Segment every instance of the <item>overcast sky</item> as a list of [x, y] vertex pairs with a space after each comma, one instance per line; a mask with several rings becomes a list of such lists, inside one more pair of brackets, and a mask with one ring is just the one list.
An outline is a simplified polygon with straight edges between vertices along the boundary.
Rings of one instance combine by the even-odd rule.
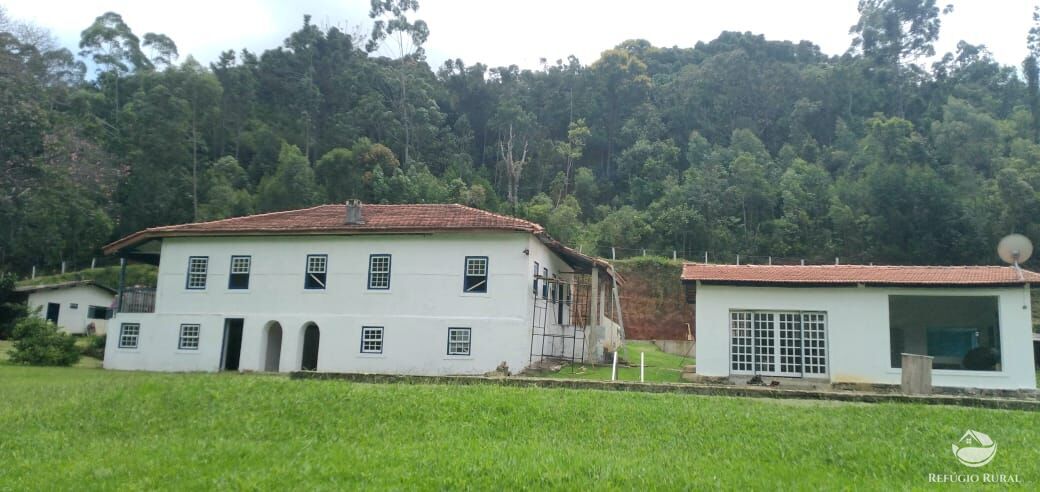
[[[553, 61], [573, 54], [586, 64], [593, 63], [600, 53], [626, 39], [643, 38], [658, 46], [692, 47], [697, 41], [709, 41], [725, 30], [755, 32], [773, 40], [809, 40], [819, 45], [826, 54], [841, 54], [850, 45], [849, 27], [857, 20], [856, 0], [701, 0], [669, 1], [645, 0], [622, 2], [582, 0], [421, 0], [417, 17], [429, 23], [431, 34], [426, 46], [430, 64], [436, 68], [447, 58], [462, 58], [468, 65], [478, 61], [493, 66], [516, 64], [524, 68], [537, 68], [540, 57]], [[12, 18], [32, 22], [50, 29], [64, 45], [76, 52], [80, 32], [105, 11], [119, 12], [138, 36], [148, 32], [166, 33], [178, 44], [182, 59], [190, 53], [205, 64], [214, 60], [222, 50], [247, 48], [256, 53], [280, 45], [283, 39], [301, 24], [303, 14], [310, 13], [316, 24], [369, 32], [368, 0], [205, 0], [181, 0], [170, 2], [119, 0], [1, 0]], [[1026, 55], [1025, 40], [1035, 0], [953, 0], [955, 12], [944, 17], [937, 53], [953, 51], [959, 40], [986, 45], [1000, 63], [1018, 65]]]

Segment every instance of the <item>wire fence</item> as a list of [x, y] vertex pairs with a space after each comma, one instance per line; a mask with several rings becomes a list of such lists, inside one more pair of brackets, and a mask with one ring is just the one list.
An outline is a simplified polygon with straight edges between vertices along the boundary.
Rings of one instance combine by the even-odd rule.
[[40, 277], [58, 275], [91, 269], [119, 266], [121, 260], [117, 257], [111, 256], [105, 256], [77, 261], [64, 261], [56, 263], [51, 263], [34, 265], [28, 268], [15, 270], [15, 273], [22, 279], [33, 279]]
[[867, 265], [873, 265], [873, 259], [866, 255], [834, 256], [778, 256], [697, 250], [641, 248], [606, 246], [601, 245], [593, 252], [588, 252], [612, 260], [621, 260], [642, 257], [655, 257], [701, 263], [722, 264], [788, 265], [860, 264]]

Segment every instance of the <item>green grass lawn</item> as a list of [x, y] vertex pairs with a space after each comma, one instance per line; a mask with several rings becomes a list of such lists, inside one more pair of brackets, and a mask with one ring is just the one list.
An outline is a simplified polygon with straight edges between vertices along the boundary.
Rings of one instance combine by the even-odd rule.
[[222, 489], [274, 490], [433, 489], [792, 489], [901, 489], [928, 487], [928, 473], [971, 473], [955, 461], [950, 448], [968, 428], [987, 433], [998, 443], [999, 453], [983, 472], [1018, 474], [1025, 487], [1035, 489], [1040, 480], [1040, 421], [1037, 413], [901, 404], [862, 404], [493, 386], [355, 384], [338, 381], [294, 381], [280, 376], [128, 373], [96, 370], [0, 366], [0, 490], [199, 490]]
[[[680, 375], [683, 365], [695, 364], [693, 357], [683, 357], [663, 352], [650, 341], [627, 341], [627, 347], [628, 367], [619, 364], [618, 373], [618, 379], [625, 381], [639, 381], [640, 377], [639, 361], [641, 352], [645, 354], [645, 382], [682, 382]], [[592, 380], [610, 380], [612, 367], [608, 365], [594, 365], [568, 364], [556, 372], [542, 372], [531, 375], [541, 377]], [[618, 354], [625, 358], [625, 350], [621, 349]]]

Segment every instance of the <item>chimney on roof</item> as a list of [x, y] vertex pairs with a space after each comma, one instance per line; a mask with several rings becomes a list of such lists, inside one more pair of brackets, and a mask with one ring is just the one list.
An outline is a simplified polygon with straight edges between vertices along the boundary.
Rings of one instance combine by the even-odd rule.
[[358, 199], [351, 199], [346, 201], [346, 218], [345, 223], [349, 225], [361, 225], [365, 223], [362, 214], [362, 202]]

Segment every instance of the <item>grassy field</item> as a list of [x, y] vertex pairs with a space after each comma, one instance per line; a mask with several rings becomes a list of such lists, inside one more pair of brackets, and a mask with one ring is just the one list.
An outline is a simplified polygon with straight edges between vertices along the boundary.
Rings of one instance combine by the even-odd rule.
[[928, 473], [969, 473], [951, 455], [951, 446], [968, 428], [987, 433], [997, 441], [1000, 452], [984, 472], [1017, 474], [1025, 487], [1036, 489], [1040, 476], [1040, 419], [1036, 413], [894, 404], [852, 404], [578, 390], [434, 385], [374, 385], [327, 381], [293, 381], [280, 376], [129, 373], [81, 369], [26, 368], [0, 365], [0, 489], [19, 490], [181, 489], [330, 490], [367, 488], [450, 489], [702, 489], [706, 488], [897, 489], [928, 487]]
[[[690, 357], [686, 358], [666, 353], [662, 351], [649, 341], [626, 341], [628, 352], [628, 363], [631, 367], [619, 365], [618, 372], [618, 379], [625, 381], [639, 381], [640, 371], [639, 367], [640, 353], [645, 353], [645, 382], [682, 382], [680, 375], [683, 365], [694, 364], [694, 359]], [[565, 366], [556, 372], [544, 372], [533, 375], [541, 377], [591, 380], [610, 380], [612, 370], [611, 366], [572, 364]], [[626, 352], [622, 349], [619, 353], [623, 358]]]

